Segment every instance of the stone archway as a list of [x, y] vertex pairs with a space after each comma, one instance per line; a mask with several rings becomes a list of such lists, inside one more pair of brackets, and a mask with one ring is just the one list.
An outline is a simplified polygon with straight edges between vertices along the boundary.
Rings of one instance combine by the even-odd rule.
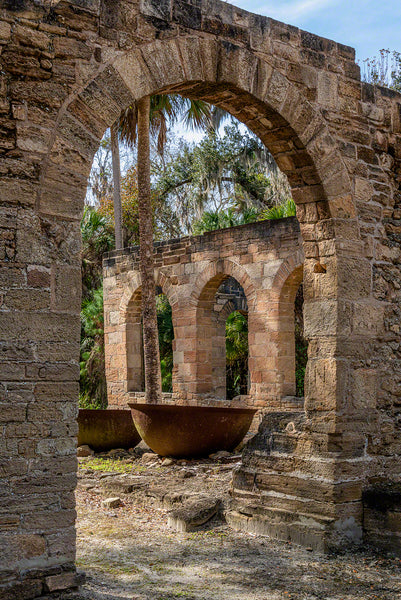
[[[230, 277], [234, 278], [244, 291], [248, 304], [250, 327], [254, 327], [255, 305], [255, 285], [248, 273], [244, 268], [228, 259], [220, 259], [209, 264], [207, 268], [203, 270], [194, 282], [191, 298], [194, 304], [195, 340], [195, 362], [194, 360], [196, 386], [194, 392], [196, 396], [213, 398], [215, 395], [216, 379], [214, 375], [215, 360], [213, 360], [213, 353], [223, 346], [223, 367], [221, 371], [223, 380], [219, 387], [223, 389], [225, 398], [225, 321], [221, 321], [219, 329], [213, 314], [213, 308], [216, 294], [223, 281]], [[253, 353], [253, 347], [250, 347], [250, 357]]]
[[[1, 12], [2, 70], [0, 84], [2, 120], [1, 221], [1, 259], [2, 414], [7, 442], [2, 451], [5, 488], [16, 500], [11, 517], [12, 527], [3, 533], [8, 569], [5, 597], [31, 598], [46, 589], [67, 588], [74, 584], [74, 549], [75, 425], [72, 420], [78, 394], [78, 369], [80, 261], [79, 222], [91, 161], [103, 132], [135, 96], [169, 90], [214, 101], [245, 122], [266, 143], [291, 181], [304, 243], [305, 324], [314, 366], [308, 375], [307, 426], [298, 439], [301, 458], [290, 458], [299, 465], [298, 496], [281, 502], [282, 514], [302, 514], [302, 527], [288, 526], [297, 541], [308, 539], [308, 526], [315, 528], [316, 544], [338, 546], [361, 532], [361, 490], [385, 479], [397, 480], [399, 426], [397, 422], [400, 359], [396, 347], [398, 343], [399, 286], [399, 165], [401, 158], [400, 95], [362, 84], [352, 49], [217, 1], [185, 2], [144, 0], [139, 5], [125, 2], [84, 3], [78, 0], [39, 4], [26, 0]], [[27, 514], [38, 520], [35, 534], [25, 526]], [[276, 481], [285, 487], [287, 479], [280, 473]]]
[[[249, 397], [242, 402], [258, 408], [282, 407], [283, 388], [277, 381], [281, 367], [278, 363], [276, 298], [282, 287], [281, 274], [303, 258], [299, 228], [296, 218], [275, 222], [263, 222], [157, 244], [155, 248], [156, 268], [156, 282], [163, 288], [172, 306], [175, 337], [174, 341], [173, 402], [188, 405], [196, 404], [220, 405], [225, 398], [216, 393], [211, 357], [225, 335], [217, 332], [217, 323], [213, 318], [214, 297], [223, 280], [233, 277], [243, 289], [248, 308], [250, 369], [252, 384]], [[110, 252], [104, 263], [104, 299], [106, 331], [106, 369], [109, 393], [109, 405], [125, 407], [130, 399], [130, 381], [127, 368], [115, 369], [115, 364], [127, 365], [125, 361], [130, 352], [129, 322], [131, 313], [136, 325], [136, 347], [139, 348], [139, 336], [140, 319], [139, 300], [140, 280], [138, 268], [138, 248], [129, 248], [122, 251]], [[218, 387], [225, 389], [225, 356], [224, 352], [224, 368], [220, 371]], [[132, 298], [136, 298], [136, 311], [132, 304]], [[226, 249], [231, 247], [229, 259]]]
[[[105, 278], [104, 283], [105, 309], [105, 365], [107, 377], [109, 407], [118, 408], [127, 408], [127, 394], [137, 392], [141, 393], [144, 389], [144, 374], [142, 328], [141, 291], [141, 285], [139, 272], [129, 272], [129, 279], [123, 291], [115, 282]], [[176, 296], [169, 278], [158, 270], [155, 275], [156, 284], [166, 296], [172, 309], [173, 323], [176, 319]]]
[[[299, 252], [293, 255], [281, 266], [273, 280], [272, 291], [269, 301], [270, 310], [277, 325], [276, 330], [277, 339], [276, 344], [277, 351], [279, 354], [276, 358], [275, 369], [280, 375], [279, 388], [278, 396], [296, 396], [295, 370], [296, 368], [295, 359], [295, 300], [299, 287], [303, 281], [303, 254]], [[279, 379], [276, 375], [276, 380]]]

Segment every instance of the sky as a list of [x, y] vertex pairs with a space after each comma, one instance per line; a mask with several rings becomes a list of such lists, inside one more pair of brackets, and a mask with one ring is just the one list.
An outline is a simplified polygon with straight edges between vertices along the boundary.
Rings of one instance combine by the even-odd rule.
[[268, 16], [316, 34], [353, 47], [357, 50], [357, 60], [362, 61], [367, 58], [377, 55], [380, 49], [384, 48], [401, 52], [401, 0], [232, 0], [228, 0], [231, 4], [258, 14]]

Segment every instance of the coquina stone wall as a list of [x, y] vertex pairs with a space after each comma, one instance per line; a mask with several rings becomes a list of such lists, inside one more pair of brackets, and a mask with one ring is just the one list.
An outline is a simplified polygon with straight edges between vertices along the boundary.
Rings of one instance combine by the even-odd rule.
[[105, 130], [128, 104], [145, 94], [173, 91], [217, 103], [247, 124], [269, 148], [292, 185], [304, 248], [305, 329], [310, 342], [304, 418], [286, 424], [270, 421], [234, 482], [233, 524], [249, 528], [263, 525], [271, 534], [322, 547], [340, 547], [363, 538], [399, 541], [399, 514], [390, 501], [382, 503], [378, 513], [376, 499], [383, 493], [394, 500], [400, 477], [401, 352], [400, 347], [400, 232], [401, 96], [389, 90], [361, 83], [353, 49], [267, 18], [257, 16], [216, 0], [86, 0], [56, 1], [3, 0], [0, 10], [0, 199], [0, 418], [1, 422], [0, 497], [0, 587], [2, 598], [30, 598], [75, 585], [74, 521], [75, 451], [78, 374], [80, 282], [80, 218], [92, 159]]
[[[226, 401], [225, 321], [234, 307], [216, 304], [216, 295], [222, 282], [232, 276], [243, 288], [247, 299], [250, 395], [236, 399], [235, 405], [260, 408], [291, 409], [300, 404], [295, 397], [295, 362], [294, 307], [295, 296], [301, 283], [304, 258], [299, 226], [295, 218], [278, 221], [266, 221], [208, 233], [201, 236], [183, 238], [157, 244], [155, 248], [156, 281], [171, 303], [174, 331], [173, 354], [173, 393], [164, 396], [164, 402], [185, 405], [233, 405], [233, 401]], [[104, 261], [104, 295], [106, 374], [108, 385], [108, 406], [114, 408], [128, 408], [128, 403], [142, 397], [144, 376], [143, 372], [141, 310], [141, 285], [139, 269], [139, 247], [109, 253]]]

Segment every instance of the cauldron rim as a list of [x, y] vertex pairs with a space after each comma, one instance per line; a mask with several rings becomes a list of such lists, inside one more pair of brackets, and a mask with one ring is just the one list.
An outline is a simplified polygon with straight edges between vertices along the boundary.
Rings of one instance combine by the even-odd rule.
[[167, 404], [161, 403], [135, 403], [131, 402], [127, 404], [131, 409], [135, 409], [144, 411], [155, 408], [163, 410], [179, 411], [184, 409], [196, 412], [199, 411], [208, 411], [217, 413], [232, 412], [251, 414], [255, 414], [258, 409], [254, 408], [246, 407], [224, 406], [211, 406]]

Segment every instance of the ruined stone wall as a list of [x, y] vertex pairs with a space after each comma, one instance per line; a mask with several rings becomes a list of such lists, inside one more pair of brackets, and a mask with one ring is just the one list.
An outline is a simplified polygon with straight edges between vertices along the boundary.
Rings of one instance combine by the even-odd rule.
[[[361, 424], [361, 429], [366, 435], [366, 452], [368, 464], [364, 486], [364, 526], [366, 539], [375, 544], [379, 543], [385, 547], [401, 550], [401, 514], [400, 510], [401, 466], [398, 458], [401, 452], [401, 347], [400, 343], [401, 255], [401, 95], [384, 88], [379, 89], [363, 84], [361, 109], [369, 128], [364, 137], [356, 131], [354, 140], [357, 158], [348, 156], [348, 167], [355, 175], [356, 196], [361, 235], [367, 257], [370, 261], [372, 272], [372, 313], [365, 318], [364, 327], [375, 333], [375, 340], [359, 348], [350, 347], [351, 361], [359, 375], [354, 384], [363, 409], [370, 413]], [[372, 509], [371, 497], [375, 498]]]
[[[266, 221], [156, 244], [155, 249], [156, 280], [171, 303], [175, 338], [173, 344], [174, 365], [173, 374], [173, 394], [165, 395], [165, 402], [189, 405], [225, 405], [225, 319], [215, 312], [216, 293], [225, 278], [234, 277], [244, 290], [248, 304], [250, 395], [237, 400], [239, 406], [247, 405], [258, 408], [283, 409], [298, 404], [285, 396], [295, 396], [294, 296], [289, 303], [282, 296], [287, 293], [288, 279], [297, 272], [296, 291], [302, 280], [303, 250], [297, 220], [292, 218], [278, 221]], [[143, 382], [139, 248], [110, 252], [104, 260], [104, 293], [106, 372], [108, 387], [108, 403], [111, 408], [127, 407], [127, 403], [141, 396]]]
[[[78, 380], [80, 258], [79, 225], [89, 168], [103, 132], [127, 105], [144, 94], [173, 90], [218, 104], [246, 123], [272, 151], [281, 169], [288, 175], [297, 207], [304, 247], [305, 326], [309, 342], [305, 422], [297, 434], [284, 429], [279, 448], [288, 452], [288, 461], [274, 461], [275, 468], [289, 473], [298, 497], [292, 505], [283, 490], [288, 483], [267, 469], [270, 459], [251, 468], [249, 481], [256, 481], [252, 469], [259, 469], [266, 491], [261, 508], [268, 515], [269, 488], [281, 499], [281, 514], [288, 517], [287, 530], [299, 541], [305, 540], [296, 521], [301, 513], [303, 526], [329, 545], [342, 545], [362, 532], [362, 490], [399, 480], [400, 398], [399, 314], [400, 308], [400, 95], [361, 83], [353, 49], [220, 2], [205, 0], [194, 3], [181, 0], [82, 0], [33, 2], [29, 0], [6, 1], [0, 5], [0, 240], [1, 504], [1, 593], [8, 598], [31, 598], [44, 590], [71, 586], [74, 580], [74, 551], [75, 421]], [[294, 437], [300, 456], [293, 458]], [[315, 522], [313, 514], [330, 516]], [[374, 532], [374, 525], [365, 525], [366, 533]]]

